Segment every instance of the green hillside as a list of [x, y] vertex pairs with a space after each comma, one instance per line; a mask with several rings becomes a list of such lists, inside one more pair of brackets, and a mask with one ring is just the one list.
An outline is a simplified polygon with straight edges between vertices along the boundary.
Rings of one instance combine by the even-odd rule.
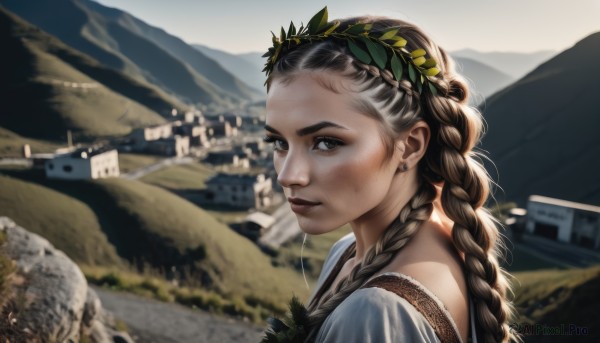
[[[490, 98], [482, 109], [489, 128], [483, 140], [483, 149], [489, 151], [491, 159], [495, 162], [499, 175], [496, 179], [506, 194], [496, 193], [498, 201], [516, 201], [523, 207], [529, 195], [536, 194], [596, 205], [600, 205], [600, 136], [597, 131], [600, 126], [600, 114], [596, 100], [600, 87], [600, 66], [597, 62], [600, 58], [600, 31], [583, 39], [572, 47], [549, 60], [518, 81]], [[495, 166], [489, 166], [488, 170], [495, 170]]]
[[85, 203], [46, 187], [0, 174], [0, 216], [10, 217], [16, 224], [42, 236], [47, 239], [57, 248], [63, 251], [74, 260], [81, 264], [92, 265], [120, 266], [124, 263], [118, 256], [114, 248], [108, 241], [106, 236], [102, 231], [99, 218]]
[[[168, 191], [142, 182], [120, 179], [108, 179], [93, 181], [74, 181], [48, 180], [33, 171], [3, 171], [8, 174], [45, 186], [33, 185], [38, 188], [49, 189], [62, 193], [64, 198], [85, 204], [96, 218], [105, 235], [120, 257], [127, 260], [139, 270], [155, 271], [164, 275], [180, 278], [184, 283], [215, 291], [225, 296], [229, 294], [245, 297], [255, 297], [261, 301], [283, 307], [294, 290], [301, 296], [306, 296], [301, 277], [291, 270], [273, 267], [270, 260], [254, 243], [239, 235], [201, 209]], [[40, 202], [27, 206], [22, 203], [15, 204], [9, 216], [19, 212], [21, 217], [26, 217], [52, 200], [40, 197]], [[32, 225], [40, 219], [31, 214], [31, 220], [23, 222], [22, 226]], [[68, 245], [75, 243], [71, 239], [58, 247], [68, 251], [73, 248]], [[57, 225], [52, 229], [60, 232], [62, 225]], [[60, 212], [64, 218], [69, 218], [68, 212]], [[25, 183], [12, 178], [3, 177], [16, 182]], [[32, 197], [36, 197], [35, 193], [30, 192]]]
[[[515, 273], [515, 302], [519, 316], [514, 322], [522, 326], [512, 326], [522, 331], [526, 343], [536, 342], [596, 342], [600, 340], [600, 318], [597, 306], [600, 301], [600, 266], [581, 269], [557, 270], [549, 270]], [[561, 328], [561, 324], [570, 333], [555, 335], [535, 331], [540, 326], [555, 328]], [[579, 327], [579, 335], [574, 334], [577, 330], [572, 327]], [[583, 328], [587, 329], [586, 335]], [[531, 328], [532, 331], [524, 331]]]
[[[100, 66], [93, 60], [68, 47], [58, 40], [1, 8], [0, 9], [0, 43], [9, 53], [4, 55], [5, 61], [1, 67], [3, 77], [0, 80], [1, 99], [4, 105], [3, 113], [0, 117], [0, 126], [23, 136], [55, 140], [63, 140], [67, 130], [71, 129], [79, 140], [100, 136], [119, 135], [127, 134], [135, 127], [163, 123], [165, 119], [149, 108], [109, 88], [79, 69], [86, 69], [92, 75], [96, 76], [106, 72], [105, 77], [113, 77], [116, 73]], [[116, 83], [124, 83], [127, 79], [123, 76], [115, 79]], [[139, 90], [140, 85], [132, 82], [132, 89]], [[163, 106], [167, 104], [165, 99]]]
[[59, 145], [55, 143], [23, 137], [15, 133], [1, 127], [0, 128], [0, 157], [22, 157], [22, 148], [24, 144], [29, 144], [31, 148], [32, 153], [50, 153], [57, 149]]
[[10, 0], [3, 2], [3, 6], [64, 41], [68, 45], [93, 57], [105, 65], [120, 71], [135, 79], [152, 84], [188, 103], [226, 105], [239, 102], [239, 99], [250, 99], [254, 91], [225, 70], [216, 62], [206, 57], [179, 39], [146, 24], [132, 16], [119, 10], [108, 8], [94, 2], [81, 0]]
[[150, 184], [173, 190], [200, 189], [205, 188], [205, 181], [214, 175], [216, 171], [205, 165], [198, 163], [193, 164], [175, 165], [164, 168], [149, 174], [141, 178], [141, 181]]

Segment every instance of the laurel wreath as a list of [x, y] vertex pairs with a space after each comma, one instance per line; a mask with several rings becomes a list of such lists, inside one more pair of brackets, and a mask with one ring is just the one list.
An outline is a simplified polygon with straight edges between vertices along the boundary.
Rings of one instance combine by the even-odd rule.
[[327, 6], [326, 6], [311, 18], [307, 26], [302, 25], [297, 29], [292, 21], [287, 31], [282, 26], [279, 37], [272, 32], [272, 45], [262, 57], [268, 57], [263, 70], [268, 77], [271, 73], [275, 64], [283, 52], [304, 44], [332, 38], [346, 41], [351, 54], [362, 63], [375, 66], [382, 70], [386, 69], [391, 71], [395, 80], [399, 81], [405, 78], [422, 94], [425, 84], [433, 94], [437, 94], [437, 89], [434, 82], [430, 82], [432, 78], [438, 75], [440, 71], [437, 67], [437, 62], [432, 58], [427, 58], [427, 52], [421, 48], [411, 51], [406, 48], [407, 40], [399, 35], [400, 27], [392, 27], [382, 31], [372, 31], [372, 24], [359, 22], [350, 25], [339, 32], [340, 21], [329, 22]]

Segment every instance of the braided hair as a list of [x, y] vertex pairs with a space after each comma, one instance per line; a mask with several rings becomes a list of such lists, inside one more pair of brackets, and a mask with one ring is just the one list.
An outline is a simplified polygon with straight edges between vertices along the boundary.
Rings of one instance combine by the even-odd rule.
[[378, 17], [359, 17], [341, 20], [340, 28], [358, 21], [372, 23], [374, 31], [383, 31], [388, 28], [399, 27], [399, 34], [406, 39], [411, 50], [421, 48], [437, 60], [442, 73], [431, 80], [440, 91], [437, 95], [428, 92], [418, 93], [408, 80], [396, 81], [390, 71], [361, 63], [353, 57], [344, 43], [331, 39], [300, 46], [280, 57], [267, 81], [267, 91], [274, 78], [292, 79], [295, 75], [308, 71], [325, 71], [337, 73], [347, 78], [359, 87], [354, 105], [362, 112], [381, 121], [385, 130], [389, 155], [393, 153], [395, 137], [418, 121], [425, 121], [431, 129], [431, 141], [424, 156], [419, 163], [420, 187], [360, 263], [318, 302], [311, 303], [308, 308], [311, 328], [309, 339], [315, 337], [324, 321], [339, 304], [391, 261], [416, 233], [421, 223], [429, 220], [437, 194], [436, 185], [441, 186], [441, 204], [446, 215], [453, 221], [452, 236], [455, 247], [464, 254], [467, 284], [473, 297], [480, 339], [484, 342], [508, 342], [512, 335], [507, 323], [514, 311], [506, 295], [510, 289], [506, 273], [498, 264], [499, 250], [502, 246], [495, 220], [484, 207], [489, 194], [491, 180], [473, 149], [480, 139], [483, 131], [483, 123], [480, 112], [468, 105], [468, 87], [455, 71], [452, 59], [417, 27], [401, 20]]

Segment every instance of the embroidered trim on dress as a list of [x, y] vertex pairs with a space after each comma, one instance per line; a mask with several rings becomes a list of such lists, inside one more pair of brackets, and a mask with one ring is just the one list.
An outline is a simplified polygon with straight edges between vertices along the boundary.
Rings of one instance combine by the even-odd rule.
[[460, 337], [456, 326], [449, 315], [448, 311], [422, 286], [415, 281], [414, 282], [407, 277], [394, 274], [383, 274], [376, 277], [367, 282], [362, 288], [369, 288], [376, 287], [381, 288], [396, 294], [406, 300], [422, 314], [432, 327], [440, 340], [444, 343], [461, 343], [462, 341]]

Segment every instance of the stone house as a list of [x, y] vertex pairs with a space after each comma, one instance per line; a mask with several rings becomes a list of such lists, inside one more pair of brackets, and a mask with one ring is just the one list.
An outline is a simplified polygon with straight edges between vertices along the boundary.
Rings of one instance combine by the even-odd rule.
[[92, 179], [112, 177], [118, 177], [120, 174], [118, 157], [118, 153], [116, 149], [104, 147], [87, 147], [78, 149], [69, 153], [56, 155], [54, 158], [46, 160], [44, 169], [47, 178], [68, 179], [74, 180], [81, 179]]
[[216, 166], [228, 166], [245, 168], [249, 168], [250, 162], [248, 155], [244, 152], [238, 151], [225, 150], [223, 151], [215, 151], [209, 152], [203, 162]]
[[224, 205], [238, 208], [251, 209], [249, 208], [261, 209], [272, 205], [273, 196], [271, 180], [263, 174], [254, 175], [246, 174], [231, 174], [219, 173], [206, 182], [207, 189], [206, 198], [214, 204]]

